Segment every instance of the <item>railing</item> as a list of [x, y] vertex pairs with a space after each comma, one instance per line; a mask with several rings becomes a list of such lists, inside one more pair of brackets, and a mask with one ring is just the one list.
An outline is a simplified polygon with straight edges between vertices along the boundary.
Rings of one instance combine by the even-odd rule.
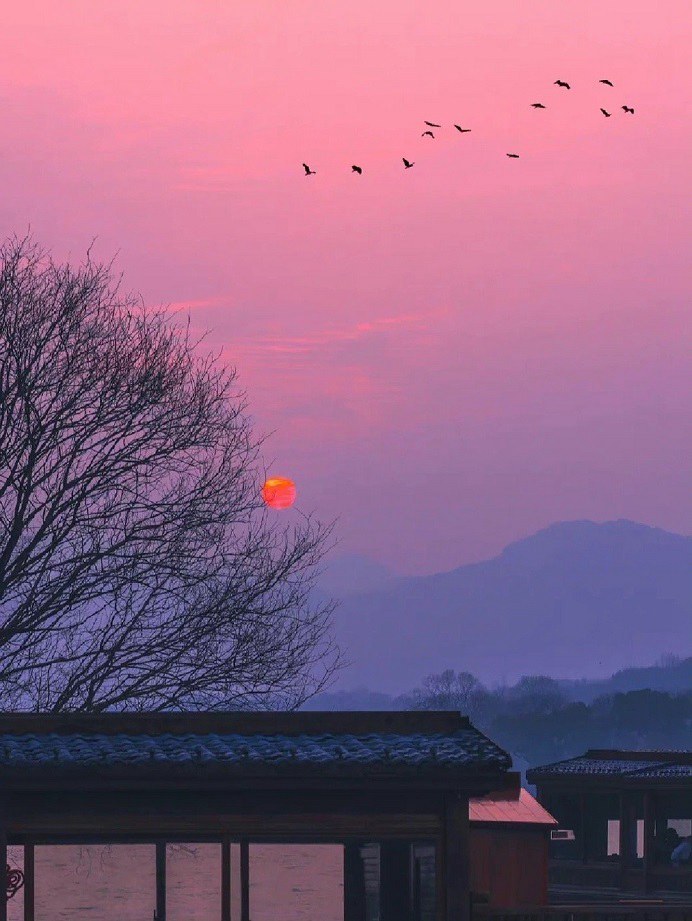
[[473, 921], [630, 921], [635, 918], [644, 921], [692, 921], [692, 902], [688, 905], [641, 900], [634, 900], [620, 903], [566, 905], [553, 905], [512, 909], [499, 909], [484, 905], [476, 905], [473, 909]]

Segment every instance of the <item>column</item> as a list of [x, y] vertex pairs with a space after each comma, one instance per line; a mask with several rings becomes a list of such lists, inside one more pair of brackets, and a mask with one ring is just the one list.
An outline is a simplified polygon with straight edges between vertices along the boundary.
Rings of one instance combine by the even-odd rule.
[[410, 915], [410, 846], [408, 842], [394, 841], [380, 842], [380, 913], [381, 921], [409, 921]]
[[33, 844], [24, 844], [24, 921], [34, 921], [35, 917], [35, 849]]
[[442, 846], [444, 851], [443, 868], [445, 903], [444, 921], [470, 921], [469, 823], [469, 811], [468, 798], [457, 793], [445, 797], [444, 829]]
[[647, 892], [651, 890], [651, 879], [655, 856], [655, 802], [653, 794], [649, 791], [645, 791], [643, 799], [644, 824], [643, 849], [644, 891]]
[[240, 921], [250, 921], [250, 897], [249, 888], [250, 884], [249, 851], [249, 842], [243, 839], [240, 843], [240, 883], [241, 905], [241, 917]]
[[0, 826], [0, 865], [3, 875], [3, 882], [2, 893], [0, 893], [0, 921], [7, 921], [8, 913], [6, 885], [7, 881], [6, 877], [7, 855], [7, 843], [6, 828], [3, 820]]
[[586, 863], [588, 858], [588, 845], [587, 841], [589, 820], [588, 822], [586, 794], [582, 792], [579, 798], [580, 822], [580, 839], [579, 846], [581, 862]]
[[364, 867], [360, 851], [360, 844], [351, 842], [344, 845], [344, 921], [365, 921], [366, 901]]
[[166, 842], [157, 842], [155, 848], [156, 891], [156, 921], [165, 921], [166, 915]]
[[221, 847], [221, 921], [231, 921], [231, 841], [229, 836], [225, 835], [222, 840]]

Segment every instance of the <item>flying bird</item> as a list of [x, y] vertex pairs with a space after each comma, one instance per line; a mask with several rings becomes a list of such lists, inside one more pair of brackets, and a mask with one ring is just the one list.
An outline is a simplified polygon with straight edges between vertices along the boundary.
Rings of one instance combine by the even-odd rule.
[[414, 162], [409, 162], [406, 158], [402, 158], [405, 169], [407, 169], [411, 168], [414, 164]]
[[454, 124], [455, 129], [461, 133], [467, 133], [471, 131], [473, 129], [465, 129], [460, 126], [461, 125]]
[[614, 85], [610, 80], [606, 79], [602, 79], [598, 81], [611, 87], [615, 86]]
[[534, 103], [530, 106], [536, 109], [543, 109], [547, 108], [541, 103]]
[[625, 105], [622, 106], [623, 111], [630, 114], [634, 114], [634, 109]]
[[363, 173], [362, 167], [356, 165], [352, 165], [351, 169], [353, 170], [351, 171], [360, 175]]
[[608, 112], [608, 111], [601, 107], [600, 110], [605, 117], [611, 117], [611, 113]]
[[435, 128], [443, 127], [439, 124], [430, 122], [431, 121], [424, 121], [424, 124], [430, 127], [437, 127]]
[[429, 137], [434, 138], [435, 136], [433, 132], [429, 130], [428, 130], [422, 133], [421, 137], [427, 136], [431, 136]]
[[519, 155], [512, 153], [507, 153], [506, 156], [510, 158], [519, 158]]
[[561, 87], [567, 88], [568, 90], [572, 88], [571, 87], [567, 82], [558, 79], [558, 80], [554, 81], [554, 85], [557, 85]]
[[315, 175], [316, 171], [310, 169], [310, 168], [306, 163], [302, 163], [303, 167], [305, 171], [305, 176]]

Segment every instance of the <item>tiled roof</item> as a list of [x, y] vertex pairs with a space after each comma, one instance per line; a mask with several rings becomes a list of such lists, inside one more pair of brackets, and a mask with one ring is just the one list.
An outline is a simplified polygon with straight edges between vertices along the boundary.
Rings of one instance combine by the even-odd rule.
[[557, 821], [536, 800], [527, 790], [521, 788], [517, 791], [502, 791], [478, 798], [471, 798], [469, 804], [469, 817], [472, 822], [524, 824], [551, 826], [557, 826]]
[[549, 778], [597, 777], [629, 780], [648, 779], [692, 780], [692, 751], [670, 752], [625, 752], [592, 750], [581, 756], [563, 761], [533, 768], [527, 772], [527, 778], [532, 782], [540, 782]]
[[263, 775], [275, 773], [366, 774], [384, 772], [424, 773], [451, 770], [459, 772], [504, 771], [511, 765], [510, 757], [471, 725], [451, 732], [399, 732], [271, 734], [215, 733], [30, 733], [20, 734], [0, 732], [0, 777], [42, 774], [54, 771], [87, 771], [91, 769], [130, 768], [136, 773], [140, 769], [165, 773], [188, 769], [198, 772], [209, 769], [229, 775]]

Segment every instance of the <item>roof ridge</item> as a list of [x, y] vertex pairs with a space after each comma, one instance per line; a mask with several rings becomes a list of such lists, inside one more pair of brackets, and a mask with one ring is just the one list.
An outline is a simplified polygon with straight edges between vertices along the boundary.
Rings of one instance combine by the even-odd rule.
[[0, 714], [0, 735], [15, 734], [100, 734], [161, 735], [167, 733], [176, 735], [187, 734], [297, 735], [386, 733], [401, 734], [419, 733], [423, 734], [446, 733], [467, 729], [477, 732], [467, 717], [455, 711], [200, 711], [194, 712], [135, 713], [119, 712], [96, 714], [74, 713], [53, 714], [17, 712]]

